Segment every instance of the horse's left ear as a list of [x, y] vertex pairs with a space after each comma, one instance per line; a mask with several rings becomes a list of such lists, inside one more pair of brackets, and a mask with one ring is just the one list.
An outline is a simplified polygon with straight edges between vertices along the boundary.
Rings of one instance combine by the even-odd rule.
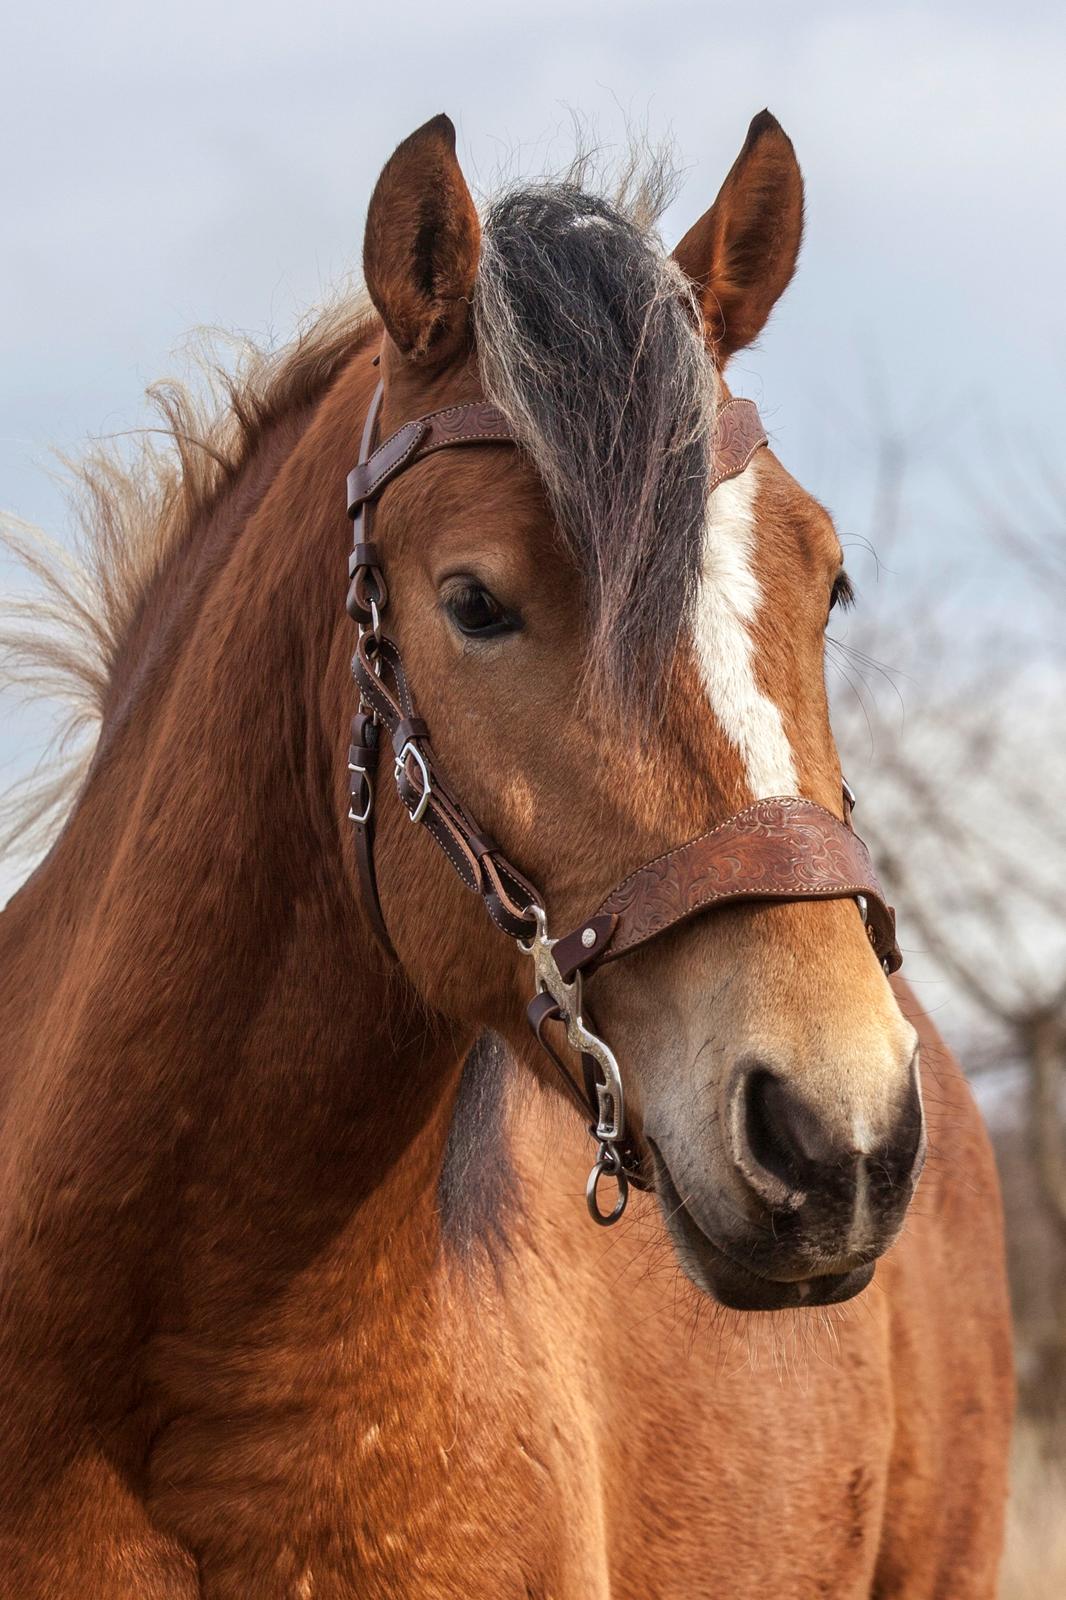
[[465, 341], [469, 307], [478, 265], [480, 230], [476, 209], [455, 155], [455, 128], [443, 113], [423, 125], [400, 144], [381, 172], [369, 205], [364, 242], [364, 276], [368, 292], [396, 346], [413, 361], [437, 363], [453, 356]]
[[794, 272], [801, 242], [803, 222], [803, 181], [792, 143], [775, 118], [766, 109], [753, 118], [744, 144], [713, 205], [678, 244], [673, 256], [694, 285], [702, 309], [707, 337], [719, 365], [757, 338]]

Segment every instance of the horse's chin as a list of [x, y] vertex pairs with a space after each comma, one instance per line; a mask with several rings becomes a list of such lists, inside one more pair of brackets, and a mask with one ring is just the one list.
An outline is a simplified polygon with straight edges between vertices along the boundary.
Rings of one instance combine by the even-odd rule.
[[864, 1290], [873, 1278], [876, 1262], [864, 1262], [849, 1270], [804, 1277], [772, 1277], [755, 1272], [732, 1257], [704, 1231], [682, 1199], [658, 1150], [652, 1146], [656, 1179], [655, 1187], [666, 1225], [682, 1269], [696, 1288], [725, 1306], [740, 1311], [773, 1311], [791, 1308], [804, 1309], [845, 1302]]

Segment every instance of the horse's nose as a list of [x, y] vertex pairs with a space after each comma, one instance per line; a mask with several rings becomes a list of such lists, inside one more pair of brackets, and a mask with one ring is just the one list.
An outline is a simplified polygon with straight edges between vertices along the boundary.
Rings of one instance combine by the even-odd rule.
[[910, 1196], [924, 1157], [924, 1123], [916, 1073], [913, 1069], [901, 1103], [883, 1128], [869, 1129], [861, 1116], [836, 1107], [832, 1116], [820, 1114], [789, 1081], [761, 1062], [740, 1070], [733, 1087], [728, 1126], [733, 1159], [742, 1179], [760, 1203], [774, 1213], [835, 1213], [841, 1221], [853, 1218], [861, 1205], [873, 1212], [896, 1209]]

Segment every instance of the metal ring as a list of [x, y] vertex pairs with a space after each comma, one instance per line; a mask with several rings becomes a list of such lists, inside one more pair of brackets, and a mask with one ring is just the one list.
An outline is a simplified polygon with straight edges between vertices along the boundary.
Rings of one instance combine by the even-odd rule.
[[518, 938], [516, 941], [520, 950], [527, 955], [532, 955], [538, 938], [547, 941], [547, 919], [545, 910], [534, 900], [524, 908], [523, 917], [530, 916], [534, 919], [535, 928], [528, 941]]
[[[618, 1221], [624, 1212], [628, 1201], [629, 1185], [620, 1157], [613, 1146], [601, 1145], [599, 1156], [589, 1175], [586, 1187], [586, 1204], [591, 1217], [600, 1227], [609, 1227]], [[615, 1178], [617, 1189], [617, 1196], [613, 1209], [608, 1213], [601, 1211], [598, 1201], [598, 1187], [601, 1179], [606, 1173]]]

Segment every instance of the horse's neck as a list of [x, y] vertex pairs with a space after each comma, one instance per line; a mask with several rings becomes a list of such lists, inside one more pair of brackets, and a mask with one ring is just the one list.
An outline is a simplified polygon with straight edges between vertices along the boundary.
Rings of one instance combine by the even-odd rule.
[[[343, 869], [340, 743], [345, 726], [344, 635], [324, 623], [343, 592], [343, 552], [317, 506], [295, 527], [274, 489], [285, 473], [301, 472], [305, 441], [286, 460], [252, 516], [226, 528], [216, 514], [209, 544], [178, 564], [153, 646], [130, 674], [125, 703], [62, 839], [0, 925], [0, 958], [7, 970], [0, 1029], [17, 1051], [7, 1074], [4, 1141], [10, 1193], [1, 1199], [9, 1262], [33, 1262], [29, 1294], [49, 1319], [75, 1318], [126, 1375], [122, 1357], [152, 1327], [195, 1329], [207, 1341], [213, 1324], [246, 1331], [313, 1264], [358, 1245], [357, 1267], [336, 1278], [334, 1293], [358, 1299], [358, 1275], [404, 1218], [414, 1248], [431, 1251], [430, 1212], [462, 1042], [411, 1008], [372, 952]], [[73, 1326], [39, 1330], [42, 1347], [75, 1339]]]

